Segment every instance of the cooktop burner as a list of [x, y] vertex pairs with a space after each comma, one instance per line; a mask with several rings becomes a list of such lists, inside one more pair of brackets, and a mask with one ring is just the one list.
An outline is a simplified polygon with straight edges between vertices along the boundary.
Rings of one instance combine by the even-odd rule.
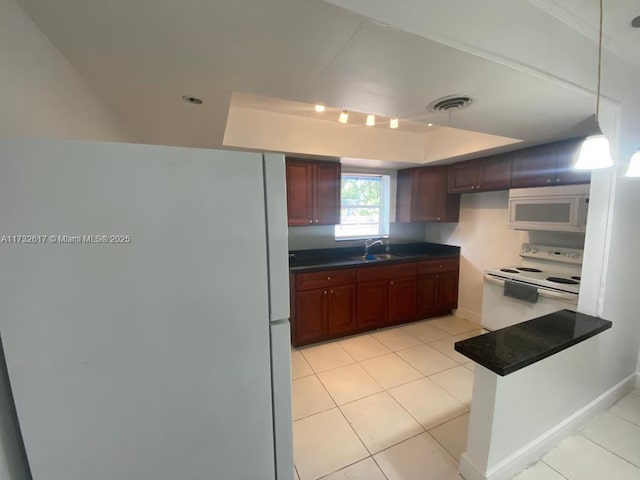
[[540, 273], [543, 271], [541, 270], [536, 268], [524, 267], [517, 267], [516, 266], [517, 270], [527, 272]]
[[508, 273], [520, 273], [519, 271], [514, 269], [508, 268], [504, 268], [500, 269], [500, 271]]
[[579, 281], [581, 281], [581, 276], [572, 276], [571, 279]]
[[575, 280], [559, 277], [548, 277], [547, 280], [548, 281], [556, 283], [567, 284], [572, 284], [576, 285], [580, 283], [579, 282]]

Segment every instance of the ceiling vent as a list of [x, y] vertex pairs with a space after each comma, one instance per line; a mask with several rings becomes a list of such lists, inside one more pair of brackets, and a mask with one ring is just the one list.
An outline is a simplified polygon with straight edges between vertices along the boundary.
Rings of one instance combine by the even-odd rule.
[[436, 112], [448, 112], [454, 110], [459, 110], [467, 107], [473, 103], [473, 99], [469, 96], [463, 95], [452, 95], [438, 99], [431, 104], [426, 108]]

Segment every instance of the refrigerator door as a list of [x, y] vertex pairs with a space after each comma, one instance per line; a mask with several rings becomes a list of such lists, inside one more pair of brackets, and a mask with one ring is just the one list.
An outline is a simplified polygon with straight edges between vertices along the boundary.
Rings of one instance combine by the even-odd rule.
[[285, 169], [284, 155], [264, 154], [264, 161], [266, 205], [267, 205], [267, 226], [269, 278], [272, 363], [273, 406], [276, 470], [278, 480], [294, 480], [293, 462], [290, 344], [288, 247], [287, 212], [286, 200]]
[[290, 318], [289, 290], [288, 249], [288, 235], [287, 216], [285, 160], [282, 154], [264, 154], [265, 186], [267, 213], [267, 226], [270, 292], [270, 321], [277, 321]]
[[[47, 240], [36, 243], [0, 243], [0, 328], [17, 414], [34, 480], [211, 480], [275, 479], [268, 283], [263, 163], [261, 154], [104, 143], [2, 140], [0, 148], [3, 169], [0, 178], [0, 223], [3, 235], [45, 235]], [[93, 243], [82, 235], [107, 235], [107, 242]]]

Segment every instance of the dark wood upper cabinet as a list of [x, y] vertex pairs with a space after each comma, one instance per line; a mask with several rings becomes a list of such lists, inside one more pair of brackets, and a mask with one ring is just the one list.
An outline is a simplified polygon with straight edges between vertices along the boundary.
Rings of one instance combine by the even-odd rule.
[[396, 222], [457, 222], [459, 217], [459, 206], [460, 198], [458, 194], [447, 194], [447, 167], [419, 167], [398, 171], [397, 188]]
[[286, 158], [286, 167], [288, 226], [319, 225], [332, 225], [340, 223], [340, 199], [341, 167], [339, 163], [314, 161], [291, 158]]
[[511, 154], [502, 154], [484, 158], [467, 161], [454, 164], [449, 167], [448, 182], [448, 193], [463, 193], [483, 191], [504, 190], [509, 188], [511, 184], [511, 172], [512, 174]]
[[286, 164], [287, 207], [288, 213], [288, 225], [293, 226], [308, 225], [313, 222], [313, 164], [310, 162], [291, 160], [287, 159]]
[[512, 153], [506, 153], [493, 156], [479, 161], [479, 171], [478, 182], [479, 188], [476, 190], [485, 191], [504, 190], [509, 188], [511, 184], [512, 174]]
[[313, 166], [314, 171], [315, 195], [314, 199], [315, 213], [314, 224], [323, 225], [334, 225], [340, 223], [340, 198], [341, 176], [341, 168], [339, 163], [319, 162], [315, 162]]
[[589, 171], [574, 170], [573, 165], [583, 140], [582, 138], [576, 138], [477, 159], [456, 163], [449, 166], [448, 185], [448, 193], [465, 193], [500, 190], [506, 190], [510, 188], [518, 188], [590, 183], [591, 175]]
[[583, 140], [579, 138], [542, 145], [519, 151], [514, 153], [512, 181], [511, 186], [515, 188], [586, 183], [590, 183], [590, 172], [573, 170], [573, 165]]

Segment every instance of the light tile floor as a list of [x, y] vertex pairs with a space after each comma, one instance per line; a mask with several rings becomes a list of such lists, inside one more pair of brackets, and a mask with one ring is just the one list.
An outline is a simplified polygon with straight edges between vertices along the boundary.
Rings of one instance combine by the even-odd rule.
[[593, 480], [597, 479], [640, 480], [640, 389], [636, 388], [633, 392], [627, 395], [606, 412], [590, 421], [578, 434], [568, 438], [563, 441], [532, 466], [516, 476], [516, 480]]
[[[473, 364], [452, 350], [455, 341], [482, 333], [477, 324], [451, 315], [338, 340], [319, 345], [292, 350], [294, 434], [294, 451], [297, 480], [460, 480], [457, 470], [460, 455], [465, 450], [473, 379]], [[640, 480], [640, 389], [636, 388], [608, 411], [594, 419], [578, 434], [563, 441], [536, 463], [515, 477], [515, 480], [589, 480], [593, 479]]]
[[458, 459], [466, 445], [468, 415], [473, 379], [473, 364], [453, 350], [455, 341], [482, 333], [477, 324], [455, 316], [446, 316], [293, 350], [292, 355], [294, 429], [294, 452], [297, 476], [301, 480], [366, 480], [435, 480], [460, 479], [457, 473]]

